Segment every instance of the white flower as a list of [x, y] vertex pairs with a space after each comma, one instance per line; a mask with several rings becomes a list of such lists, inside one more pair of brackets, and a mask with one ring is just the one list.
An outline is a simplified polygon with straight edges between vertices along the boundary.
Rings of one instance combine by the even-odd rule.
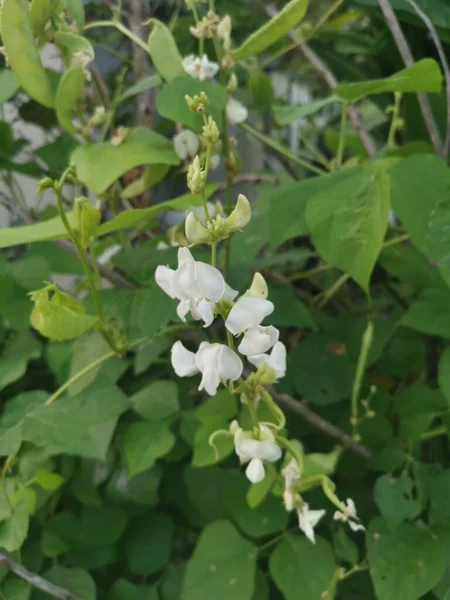
[[210, 161], [210, 171], [212, 170], [216, 170], [218, 167], [220, 163], [220, 155], [216, 154], [215, 154], [211, 156]]
[[322, 509], [320, 510], [309, 510], [308, 504], [304, 503], [301, 509], [297, 510], [299, 524], [299, 528], [303, 531], [308, 539], [313, 543], [315, 543], [315, 539], [314, 528], [322, 517], [323, 517], [326, 511]]
[[231, 97], [227, 100], [226, 111], [226, 115], [229, 122], [233, 124], [238, 124], [244, 122], [248, 117], [248, 111], [246, 107], [242, 103]]
[[277, 342], [272, 349], [271, 354], [261, 354], [248, 357], [249, 362], [258, 368], [264, 364], [266, 365], [275, 371], [277, 379], [279, 379], [285, 376], [286, 368], [286, 346], [281, 342]]
[[244, 354], [249, 355], [261, 354], [267, 351], [277, 342], [279, 334], [278, 330], [272, 326], [266, 327], [259, 326], [264, 318], [273, 312], [274, 308], [273, 303], [266, 299], [243, 296], [236, 303], [231, 310], [225, 322], [226, 328], [234, 335], [245, 333], [239, 346], [239, 351]]
[[295, 492], [294, 485], [300, 478], [300, 473], [297, 461], [293, 457], [282, 471], [282, 474], [285, 480], [285, 486], [283, 494], [283, 502], [287, 511], [292, 512], [300, 499], [300, 496]]
[[219, 65], [216, 63], [209, 60], [206, 54], [204, 54], [200, 57], [194, 55], [190, 55], [182, 59], [182, 65], [185, 71], [192, 77], [196, 79], [203, 80], [212, 79], [216, 75], [219, 70]]
[[333, 518], [337, 521], [341, 521], [348, 524], [352, 531], [364, 531], [365, 527], [357, 522], [358, 520], [355, 504], [352, 499], [348, 498], [343, 504], [345, 508], [344, 511], [336, 511]]
[[197, 135], [193, 132], [185, 128], [184, 130], [174, 136], [172, 141], [174, 149], [176, 153], [181, 160], [184, 160], [188, 158], [194, 158], [198, 152], [199, 146], [199, 140]]
[[251, 439], [253, 438], [240, 439], [235, 444], [235, 449], [236, 453], [240, 458], [242, 463], [249, 462], [246, 472], [247, 478], [253, 483], [257, 483], [263, 480], [265, 476], [264, 461], [270, 462], [274, 462], [281, 458], [281, 449], [276, 445], [273, 433], [266, 425], [259, 424], [260, 434], [260, 439]]
[[241, 342], [238, 347], [238, 351], [242, 354], [250, 357], [253, 355], [259, 356], [275, 345], [279, 338], [279, 332], [274, 326], [258, 326], [258, 327], [250, 329], [243, 337]]
[[221, 273], [214, 267], [203, 262], [195, 261], [190, 252], [187, 248], [179, 248], [178, 253], [178, 267], [176, 271], [164, 266], [158, 266], [155, 273], [156, 282], [171, 298], [175, 298], [180, 301], [177, 308], [177, 313], [181, 320], [184, 321], [189, 311], [195, 320], [203, 320], [206, 326], [210, 325], [214, 318], [213, 306], [223, 297], [227, 289], [225, 281]]
[[187, 350], [179, 340], [173, 346], [171, 352], [171, 362], [176, 374], [181, 377], [191, 376], [202, 372], [202, 378], [199, 387], [199, 391], [205, 389], [208, 394], [212, 396], [216, 394], [220, 382], [235, 381], [241, 376], [243, 368], [242, 362], [236, 353], [226, 346], [221, 344], [210, 344], [207, 342], [203, 342], [196, 353]]

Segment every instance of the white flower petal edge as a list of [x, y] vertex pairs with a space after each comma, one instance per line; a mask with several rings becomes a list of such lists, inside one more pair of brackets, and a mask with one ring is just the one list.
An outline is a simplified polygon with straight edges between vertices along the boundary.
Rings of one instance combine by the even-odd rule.
[[195, 133], [187, 129], [185, 129], [179, 133], [174, 136], [172, 141], [175, 152], [182, 161], [188, 158], [194, 158], [198, 152], [199, 146], [199, 139]]
[[246, 470], [246, 475], [253, 484], [263, 480], [265, 475], [264, 465], [264, 461], [270, 462], [274, 462], [280, 459], [282, 454], [281, 450], [277, 445], [273, 434], [267, 426], [259, 424], [262, 439], [257, 440], [252, 438], [242, 438], [242, 431], [238, 438], [235, 433], [235, 450], [242, 463], [250, 462]]
[[344, 507], [344, 511], [335, 511], [333, 518], [334, 520], [343, 522], [348, 524], [351, 530], [355, 532], [360, 531], [364, 531], [365, 527], [361, 524], [357, 522], [358, 518], [354, 501], [350, 498], [349, 498], [343, 503]]
[[279, 336], [279, 332], [275, 327], [271, 326], [266, 327], [258, 326], [258, 327], [248, 330], [243, 337], [238, 347], [240, 353], [248, 356], [251, 355], [258, 355], [262, 354], [271, 348], [278, 340]]
[[264, 364], [271, 368], [275, 371], [277, 379], [279, 379], [285, 376], [286, 368], [286, 348], [284, 344], [278, 341], [275, 344], [270, 354], [261, 354], [248, 357], [249, 362], [258, 368]]
[[202, 379], [199, 388], [200, 392], [203, 388], [210, 395], [215, 395], [218, 387], [221, 381], [235, 381], [241, 376], [243, 368], [242, 362], [237, 354], [225, 345], [221, 344], [211, 344], [207, 342], [203, 342], [195, 356], [195, 362], [199, 371], [202, 373]]
[[249, 463], [246, 469], [245, 473], [250, 482], [254, 483], [254, 484], [258, 483], [263, 480], [265, 476], [265, 471], [262, 459], [257, 458], [253, 458]]
[[182, 65], [184, 69], [191, 77], [201, 80], [211, 79], [216, 75], [219, 70], [219, 64], [209, 60], [205, 53], [201, 57], [193, 55], [190, 55], [182, 59]]
[[299, 528], [303, 531], [308, 539], [314, 544], [315, 542], [315, 537], [314, 528], [320, 520], [324, 515], [326, 511], [322, 509], [320, 510], [309, 510], [308, 504], [304, 503], [301, 509], [297, 510], [299, 524]]
[[185, 377], [197, 374], [199, 371], [195, 362], [195, 354], [185, 348], [181, 342], [177, 341], [172, 347], [171, 352], [171, 360], [175, 373], [180, 377]]
[[226, 328], [234, 335], [240, 334], [249, 329], [252, 329], [260, 325], [263, 319], [272, 313], [274, 309], [273, 303], [268, 300], [261, 298], [243, 297], [239, 298], [231, 310], [225, 322]]
[[248, 110], [241, 102], [231, 97], [228, 100], [226, 107], [226, 114], [228, 121], [232, 124], [238, 124], [244, 122], [248, 117]]

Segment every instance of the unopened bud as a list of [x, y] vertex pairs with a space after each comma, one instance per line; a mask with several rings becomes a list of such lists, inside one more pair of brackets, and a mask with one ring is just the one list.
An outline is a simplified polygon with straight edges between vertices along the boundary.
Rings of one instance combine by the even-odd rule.
[[251, 206], [247, 198], [243, 194], [239, 194], [236, 205], [234, 209], [229, 216], [225, 221], [230, 232], [237, 231], [241, 229], [248, 224], [251, 218]]
[[54, 188], [54, 182], [50, 177], [46, 177], [41, 180], [37, 182], [37, 193], [40, 194], [44, 192], [45, 190]]
[[203, 127], [203, 136], [205, 140], [208, 145], [213, 146], [218, 140], [220, 135], [219, 130], [216, 123], [213, 118], [209, 116], [206, 123]]
[[201, 113], [205, 112], [209, 105], [209, 100], [207, 94], [202, 90], [199, 95], [195, 95], [193, 98], [188, 95], [185, 95], [185, 100], [187, 104], [189, 109], [193, 112]]
[[220, 39], [224, 41], [229, 40], [230, 38], [232, 27], [231, 20], [229, 15], [226, 15], [220, 22], [217, 28], [217, 34]]
[[191, 164], [188, 169], [187, 178], [187, 184], [190, 190], [194, 194], [199, 194], [203, 189], [205, 184], [206, 176], [205, 171], [201, 167], [200, 159], [198, 155], [197, 155], [194, 160]]
[[266, 299], [268, 296], [268, 286], [266, 281], [262, 275], [258, 271], [254, 275], [250, 288], [247, 290], [246, 295], [256, 298], [261, 298]]
[[228, 93], [232, 93], [236, 90], [238, 86], [238, 82], [237, 77], [235, 73], [232, 73], [228, 82], [226, 90]]
[[194, 213], [190, 212], [187, 217], [185, 223], [185, 234], [188, 241], [192, 244], [197, 244], [212, 243], [214, 240], [211, 231], [197, 219]]
[[115, 132], [111, 138], [111, 144], [114, 146], [118, 146], [125, 141], [128, 135], [129, 131], [129, 129], [121, 126]]

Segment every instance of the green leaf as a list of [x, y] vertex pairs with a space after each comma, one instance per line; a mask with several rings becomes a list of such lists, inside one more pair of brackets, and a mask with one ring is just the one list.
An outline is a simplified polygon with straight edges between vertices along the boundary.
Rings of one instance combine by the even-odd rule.
[[135, 96], [148, 90], [161, 85], [162, 81], [159, 75], [151, 75], [143, 78], [120, 94], [120, 95], [114, 102], [115, 106], [117, 106], [130, 98]]
[[152, 383], [138, 392], [131, 396], [130, 400], [136, 413], [144, 419], [151, 421], [160, 421], [172, 416], [177, 413], [179, 409], [178, 392], [177, 384], [170, 380], [160, 380]]
[[224, 469], [215, 466], [198, 469], [200, 468], [196, 468], [186, 467], [183, 472], [183, 477], [187, 490], [187, 498], [203, 520], [202, 525], [215, 520], [228, 517], [228, 511], [225, 505], [223, 491], [230, 478], [230, 472]]
[[302, 119], [316, 113], [326, 106], [342, 101], [339, 97], [333, 94], [329, 97], [306, 104], [292, 105], [275, 105], [273, 109], [274, 116], [276, 123], [280, 126], [290, 125], [289, 124], [298, 119]]
[[402, 521], [412, 519], [418, 515], [422, 509], [421, 503], [414, 495], [414, 483], [407, 472], [405, 470], [397, 479], [390, 474], [383, 475], [377, 479], [374, 489], [374, 498], [383, 516], [390, 527], [394, 527], [402, 522]]
[[335, 185], [333, 189], [318, 193], [309, 199], [306, 209], [306, 219], [314, 245], [320, 254], [329, 264], [337, 266], [349, 275], [368, 293], [370, 277], [382, 246], [387, 228], [390, 199], [389, 179], [384, 170], [369, 168]]
[[440, 356], [438, 368], [438, 380], [440, 389], [442, 393], [445, 397], [450, 406], [450, 349], [448, 346]]
[[333, 534], [333, 546], [337, 558], [354, 566], [358, 561], [359, 551], [358, 553], [358, 548], [351, 538], [348, 535], [344, 526], [340, 526]]
[[40, 469], [33, 475], [33, 481], [37, 484], [43, 489], [47, 491], [54, 491], [58, 489], [64, 482], [64, 478], [60, 475], [56, 473], [51, 472], [45, 469]]
[[44, 162], [50, 171], [54, 172], [63, 171], [69, 160], [70, 156], [75, 149], [75, 148], [79, 146], [79, 142], [69, 135], [63, 134], [53, 142], [41, 146], [34, 151], [37, 156]]
[[156, 586], [144, 585], [139, 585], [129, 582], [124, 579], [117, 579], [114, 583], [109, 592], [106, 600], [158, 600], [159, 597]]
[[336, 469], [337, 464], [341, 454], [341, 449], [338, 447], [329, 453], [310, 453], [304, 456], [304, 470], [302, 474], [302, 477], [306, 478], [318, 475], [333, 475]]
[[450, 524], [450, 506], [448, 499], [450, 496], [450, 471], [448, 469], [439, 474], [431, 481], [430, 496], [430, 509], [429, 516], [432, 524]]
[[45, 29], [48, 22], [55, 12], [59, 0], [33, 0], [30, 9], [30, 23], [34, 35], [39, 38], [40, 43], [45, 43], [47, 39]]
[[427, 334], [450, 338], [450, 321], [448, 317], [448, 308], [450, 300], [450, 292], [437, 289], [425, 289], [411, 305], [400, 321], [401, 325]]
[[13, 97], [18, 90], [20, 86], [13, 71], [8, 69], [4, 69], [0, 71], [0, 103], [6, 102]]
[[413, 245], [404, 244], [400, 244], [385, 249], [380, 253], [379, 262], [383, 268], [400, 279], [404, 283], [408, 284], [419, 291], [427, 287], [434, 287], [445, 286], [436, 268], [431, 265], [429, 259]]
[[[5, 228], [0, 228], [0, 248], [4, 248], [31, 242], [55, 239], [66, 239], [68, 235], [62, 222], [59, 216], [43, 222], [34, 224], [17, 227]], [[73, 224], [73, 213], [66, 213], [70, 223]]]
[[[77, 568], [70, 568], [59, 566], [53, 566], [42, 574], [43, 577], [60, 587], [71, 592], [83, 600], [97, 600], [96, 588], [94, 580], [88, 572]], [[33, 600], [48, 600], [48, 594], [40, 592], [33, 592]]]
[[[70, 368], [69, 377], [73, 376], [105, 354], [109, 353], [111, 348], [100, 333], [96, 331], [92, 331], [83, 336], [75, 341], [72, 350], [72, 355], [70, 363]], [[76, 395], [92, 383], [96, 378], [102, 366], [100, 363], [98, 366], [88, 371], [85, 375], [78, 379], [67, 389], [70, 396]]]
[[193, 96], [198, 95], [203, 91], [207, 94], [209, 101], [208, 114], [210, 114], [217, 123], [221, 123], [221, 116], [226, 104], [227, 96], [224, 88], [217, 84], [207, 81], [200, 81], [187, 76], [179, 77], [161, 87], [157, 100], [157, 111], [164, 117], [174, 122], [178, 122], [195, 131], [200, 132], [203, 126], [203, 121], [201, 115], [192, 112], [188, 107], [185, 100], [185, 95]]
[[22, 422], [27, 413], [44, 404], [48, 397], [46, 392], [36, 390], [34, 391], [24, 392], [9, 399], [3, 411], [0, 421], [0, 456], [5, 456], [17, 453], [22, 442]]
[[162, 22], [156, 19], [150, 19], [148, 22], [152, 28], [148, 40], [148, 49], [154, 66], [161, 76], [167, 81], [171, 81], [185, 74], [182, 64], [182, 59], [176, 42], [169, 28]]
[[141, 176], [133, 181], [122, 190], [121, 194], [121, 198], [125, 200], [133, 198], [142, 194], [148, 189], [163, 179], [169, 171], [170, 167], [169, 165], [159, 164], [161, 165], [156, 164], [144, 168]]
[[113, 475], [108, 483], [107, 492], [108, 496], [116, 502], [134, 505], [148, 506], [152, 506], [156, 504], [158, 500], [158, 490], [162, 473], [157, 464], [153, 468], [132, 478], [130, 478], [125, 470], [117, 470]]
[[172, 448], [175, 442], [175, 438], [169, 429], [167, 425], [159, 422], [139, 422], [128, 426], [124, 434], [122, 444], [122, 449], [127, 463], [130, 476], [133, 476], [146, 470], [154, 465], [157, 459], [166, 455]]
[[43, 67], [40, 57], [34, 42], [30, 21], [28, 0], [4, 0], [2, 7], [2, 39], [12, 70], [26, 93], [41, 104], [52, 109], [54, 105], [54, 92], [46, 72]]
[[78, 147], [72, 155], [71, 162], [76, 168], [78, 177], [89, 189], [98, 194], [104, 193], [109, 186], [128, 171], [140, 165], [155, 164], [164, 164], [175, 165], [179, 164], [180, 160], [174, 151], [171, 142], [153, 130], [137, 127], [130, 131], [127, 137], [123, 142], [116, 146], [108, 142], [103, 142], [95, 144], [86, 144]]
[[68, 14], [72, 17], [76, 24], [79, 31], [81, 31], [84, 29], [85, 21], [85, 15], [84, 8], [82, 0], [64, 0], [66, 10], [67, 10]]
[[250, 35], [233, 53], [235, 60], [243, 60], [258, 54], [276, 42], [291, 31], [303, 18], [306, 12], [308, 5], [308, 0], [290, 0], [279, 13]]
[[41, 346], [37, 339], [28, 332], [24, 332], [19, 334], [10, 341], [0, 355], [0, 390], [4, 389], [5, 387], [21, 378], [25, 374], [28, 362], [33, 359], [39, 358], [41, 354]]
[[290, 286], [270, 285], [269, 292], [269, 297], [275, 306], [275, 310], [267, 319], [267, 323], [278, 326], [292, 326], [302, 328], [315, 328], [314, 322], [308, 309], [299, 298], [294, 289]]
[[387, 522], [382, 519], [378, 518], [371, 521], [366, 537], [370, 571], [377, 597], [384, 600], [417, 600], [422, 597], [436, 585], [444, 573], [448, 559], [448, 551], [439, 539], [439, 535], [435, 534], [419, 524], [403, 523], [390, 532]]
[[[134, 362], [134, 375], [139, 375], [146, 371], [152, 363], [172, 345], [171, 339], [166, 336], [160, 335], [146, 341], [137, 347]], [[135, 405], [135, 410], [138, 412], [137, 404], [142, 404], [138, 401]], [[178, 409], [178, 397], [177, 399], [177, 411]]]
[[323, 334], [310, 334], [289, 356], [289, 369], [296, 391], [308, 399], [311, 403], [325, 405], [337, 402], [350, 395], [353, 379], [354, 368], [346, 354], [340, 355], [329, 349], [329, 344], [334, 340]]
[[429, 256], [434, 260], [442, 277], [449, 287], [450, 287], [450, 216], [450, 200], [443, 198], [436, 203], [431, 213], [430, 217], [426, 239], [426, 244]]
[[428, 226], [432, 212], [436, 204], [441, 200], [450, 196], [450, 168], [438, 156], [426, 154], [413, 156], [400, 161], [390, 169], [392, 207], [400, 219], [410, 235], [411, 239], [415, 246], [425, 254], [428, 252], [427, 243]]
[[71, 63], [74, 55], [79, 52], [82, 52], [89, 55], [93, 60], [95, 53], [92, 44], [84, 37], [65, 31], [59, 31], [55, 33], [55, 42], [61, 50], [68, 63]]
[[97, 317], [88, 314], [77, 308], [75, 304], [68, 306], [61, 305], [53, 301], [39, 300], [33, 309], [30, 317], [31, 325], [44, 336], [55, 341], [62, 341], [76, 338], [91, 329], [95, 327], [98, 321]]
[[54, 558], [63, 554], [68, 553], [69, 547], [61, 538], [57, 533], [49, 529], [44, 529], [42, 537], [42, 550], [45, 557]]
[[151, 336], [166, 326], [170, 319], [176, 319], [175, 307], [173, 302], [168, 300], [167, 296], [158, 286], [154, 285], [147, 292], [139, 313], [139, 323], [142, 331], [146, 336]]
[[224, 520], [212, 522], [204, 529], [197, 543], [195, 550], [188, 563], [183, 583], [181, 600], [230, 600], [252, 600], [256, 570], [256, 549], [253, 544], [241, 536], [231, 523]]
[[25, 497], [22, 497], [19, 503], [15, 507], [11, 517], [7, 520], [0, 523], [0, 547], [8, 552], [14, 552], [20, 549], [26, 538], [28, 533], [29, 521], [29, 516]]
[[111, 437], [119, 416], [129, 408], [128, 398], [116, 387], [111, 386], [88, 390], [75, 397], [64, 396], [50, 406], [40, 406], [26, 415], [22, 430], [24, 439], [46, 449], [48, 454], [66, 453], [95, 458], [105, 459]]
[[58, 121], [61, 127], [70, 133], [77, 133], [79, 128], [72, 123], [72, 113], [76, 106], [84, 87], [85, 79], [84, 70], [80, 67], [72, 67], [65, 72], [60, 81], [56, 95], [55, 102], [55, 107]]
[[269, 494], [256, 508], [250, 508], [247, 503], [246, 496], [249, 485], [247, 479], [243, 474], [233, 473], [224, 483], [222, 491], [225, 504], [229, 511], [231, 517], [242, 532], [248, 536], [254, 538], [265, 537], [280, 531], [284, 530], [288, 522], [288, 514], [279, 498]]
[[279, 543], [271, 554], [269, 566], [271, 575], [286, 600], [298, 600], [300, 589], [302, 600], [319, 600], [328, 589], [336, 568], [334, 557], [330, 545], [324, 540], [319, 537], [314, 545], [303, 536], [288, 535]]
[[125, 547], [128, 564], [130, 571], [136, 575], [152, 575], [162, 569], [168, 564], [170, 557], [174, 532], [174, 526], [173, 522], [167, 515], [163, 514], [153, 513], [143, 521], [137, 524], [128, 534], [125, 543]]
[[87, 506], [83, 506], [81, 513], [80, 536], [83, 546], [95, 547], [108, 546], [118, 542], [124, 533], [127, 525], [128, 517], [127, 513], [123, 510], [115, 506], [103, 506], [99, 507]]
[[400, 419], [400, 435], [408, 439], [418, 440], [421, 434], [425, 432], [437, 415], [447, 410], [449, 405], [444, 397], [439, 390], [431, 388], [422, 383], [416, 383], [399, 391], [394, 397], [394, 408]]
[[8, 579], [1, 584], [0, 591], [4, 598], [9, 598], [12, 600], [29, 600], [32, 588], [30, 584], [23, 580], [17, 579]]
[[438, 63], [434, 60], [429, 58], [425, 58], [402, 70], [384, 79], [379, 79], [346, 84], [341, 84], [336, 87], [334, 91], [336, 95], [349, 102], [355, 102], [369, 95], [390, 92], [429, 92], [440, 93], [442, 86], [442, 74]]

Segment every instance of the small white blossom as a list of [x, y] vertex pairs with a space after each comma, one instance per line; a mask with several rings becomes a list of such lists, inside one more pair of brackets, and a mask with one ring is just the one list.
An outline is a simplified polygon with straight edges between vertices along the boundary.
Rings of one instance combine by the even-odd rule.
[[219, 64], [209, 60], [206, 54], [204, 54], [200, 57], [194, 55], [190, 55], [182, 59], [182, 65], [185, 71], [192, 77], [196, 79], [203, 80], [211, 79], [216, 75], [219, 70]]
[[185, 129], [174, 136], [173, 141], [172, 139], [174, 149], [176, 153], [181, 160], [185, 160], [188, 158], [194, 158], [198, 152], [199, 146], [199, 140], [197, 135], [193, 132], [187, 129]]
[[214, 396], [221, 381], [225, 382], [230, 381], [236, 381], [241, 376], [243, 368], [242, 362], [237, 354], [223, 344], [211, 344], [207, 342], [201, 343], [196, 354], [186, 349], [179, 340], [172, 346], [171, 357], [171, 362], [176, 374], [181, 377], [191, 376], [201, 372], [202, 378], [198, 389], [200, 391], [204, 389], [209, 395]]
[[236, 303], [231, 310], [225, 322], [226, 328], [234, 335], [244, 334], [243, 338], [239, 347], [239, 351], [245, 354], [257, 355], [262, 354], [271, 348], [278, 339], [279, 333], [273, 326], [265, 327], [259, 327], [264, 318], [272, 313], [274, 309], [273, 303], [266, 299], [243, 296]]
[[218, 167], [220, 163], [220, 155], [216, 154], [215, 154], [211, 156], [210, 161], [210, 171], [212, 170], [216, 170]]
[[322, 517], [323, 517], [326, 511], [322, 509], [320, 510], [309, 510], [308, 504], [304, 503], [300, 510], [298, 508], [297, 512], [299, 524], [299, 528], [303, 531], [308, 539], [314, 544], [315, 542], [315, 537], [314, 528]]
[[243, 337], [241, 342], [238, 347], [238, 351], [242, 354], [248, 356], [249, 358], [254, 355], [259, 356], [267, 350], [274, 346], [279, 338], [279, 330], [272, 326], [257, 326], [257, 327], [250, 329]]
[[260, 434], [260, 439], [247, 438], [235, 440], [235, 448], [236, 454], [240, 457], [241, 463], [249, 463], [245, 472], [248, 479], [253, 483], [257, 483], [263, 480], [265, 476], [264, 462], [275, 462], [281, 458], [281, 450], [275, 442], [275, 438], [272, 432], [266, 425], [259, 424]]
[[300, 478], [300, 473], [297, 461], [293, 457], [282, 471], [282, 474], [285, 480], [285, 486], [283, 494], [283, 500], [285, 508], [289, 512], [293, 510], [300, 499], [299, 495], [295, 491], [294, 485]]
[[277, 380], [285, 376], [286, 368], [286, 348], [284, 344], [278, 341], [273, 347], [270, 354], [260, 354], [252, 356], [248, 356], [248, 361], [258, 368], [264, 364], [266, 365], [275, 371]]
[[343, 504], [345, 508], [344, 511], [336, 511], [334, 514], [334, 520], [343, 522], [348, 524], [352, 531], [364, 531], [365, 527], [361, 524], [357, 522], [358, 520], [355, 504], [352, 499], [348, 498]]
[[179, 300], [177, 311], [179, 318], [184, 322], [189, 311], [195, 320], [203, 320], [206, 328], [214, 321], [213, 305], [219, 302], [226, 292], [227, 287], [224, 279], [219, 270], [212, 266], [199, 261], [195, 261], [190, 252], [187, 248], [179, 248], [178, 253], [178, 269], [174, 270], [164, 266], [158, 266], [155, 273], [156, 282], [170, 297]]
[[228, 121], [232, 124], [238, 124], [244, 122], [248, 117], [248, 111], [246, 107], [242, 103], [231, 97], [227, 100], [226, 110], [226, 114]]

